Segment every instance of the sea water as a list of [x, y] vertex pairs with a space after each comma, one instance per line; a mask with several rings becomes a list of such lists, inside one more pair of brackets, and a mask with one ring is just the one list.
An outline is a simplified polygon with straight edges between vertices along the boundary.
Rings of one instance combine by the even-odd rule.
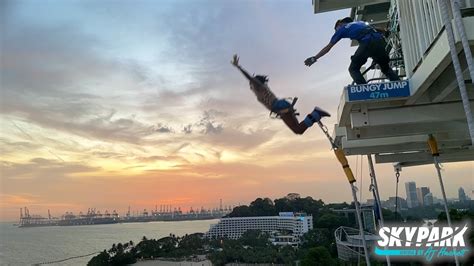
[[[110, 249], [113, 244], [129, 242], [131, 240], [136, 244], [145, 236], [149, 239], [153, 238], [156, 239], [173, 234], [177, 236], [199, 232], [203, 233], [209, 230], [209, 226], [218, 222], [218, 220], [204, 220], [200, 221], [159, 222], [114, 224], [100, 225], [74, 226], [58, 226], [23, 228], [19, 228], [10, 223], [0, 223], [0, 265], [29, 265], [60, 260], [72, 257], [79, 256]], [[94, 255], [66, 261], [54, 265], [85, 265]]]

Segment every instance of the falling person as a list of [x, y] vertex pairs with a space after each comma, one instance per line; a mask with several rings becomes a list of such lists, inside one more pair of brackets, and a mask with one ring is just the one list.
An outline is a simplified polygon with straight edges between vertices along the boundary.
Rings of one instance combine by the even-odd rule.
[[310, 114], [309, 113], [303, 121], [299, 122], [296, 117], [296, 113], [294, 106], [295, 100], [292, 104], [286, 100], [277, 98], [268, 86], [268, 80], [267, 76], [261, 75], [257, 75], [253, 76], [251, 75], [239, 65], [239, 57], [234, 54], [231, 64], [241, 71], [242, 74], [249, 80], [250, 88], [255, 94], [257, 96], [257, 100], [265, 106], [272, 113], [276, 113], [295, 134], [301, 135], [310, 127], [315, 123], [320, 121], [324, 117], [329, 117], [330, 114], [316, 106]]

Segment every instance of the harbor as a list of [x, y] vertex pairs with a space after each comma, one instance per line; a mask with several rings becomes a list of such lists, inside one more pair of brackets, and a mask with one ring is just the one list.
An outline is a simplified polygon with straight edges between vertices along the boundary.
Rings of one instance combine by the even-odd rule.
[[206, 220], [219, 219], [231, 212], [232, 208], [229, 206], [225, 208], [221, 208], [193, 210], [192, 207], [189, 211], [184, 212], [179, 208], [171, 208], [171, 206], [161, 206], [159, 210], [156, 205], [155, 210], [149, 211], [145, 209], [141, 212], [131, 213], [130, 208], [124, 216], [120, 216], [116, 210], [101, 212], [91, 207], [86, 213], [80, 212], [77, 215], [71, 212], [67, 212], [60, 217], [53, 217], [48, 209], [48, 217], [35, 214], [30, 214], [30, 210], [26, 207], [20, 209], [20, 219], [17, 227], [33, 227], [56, 226], [68, 226], [91, 225], [107, 224], [128, 223], [137, 223], [163, 221], [185, 221]]

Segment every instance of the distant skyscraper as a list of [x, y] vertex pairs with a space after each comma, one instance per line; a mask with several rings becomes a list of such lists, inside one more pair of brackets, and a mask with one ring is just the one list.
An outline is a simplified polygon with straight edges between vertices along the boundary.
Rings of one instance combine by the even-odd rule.
[[419, 204], [417, 196], [416, 183], [414, 182], [406, 182], [405, 185], [407, 198], [407, 202], [408, 208], [413, 208], [418, 206]]
[[425, 196], [429, 193], [430, 193], [430, 189], [427, 187], [419, 187], [421, 188], [417, 188], [417, 195], [418, 201], [420, 206], [425, 206], [424, 199]]
[[404, 209], [407, 209], [407, 202], [404, 198], [398, 197], [389, 197], [389, 199], [384, 203], [386, 204], [385, 207], [382, 203], [383, 207], [384, 207], [389, 209], [393, 211], [395, 211], [395, 206], [396, 206], [396, 204], [398, 209], [396, 211], [399, 212]]
[[458, 190], [458, 197], [460, 202], [465, 202], [471, 199], [465, 194], [465, 191], [464, 190], [461, 186]]
[[434, 201], [432, 193], [429, 193], [424, 196], [424, 201], [423, 199], [424, 206], [432, 206]]

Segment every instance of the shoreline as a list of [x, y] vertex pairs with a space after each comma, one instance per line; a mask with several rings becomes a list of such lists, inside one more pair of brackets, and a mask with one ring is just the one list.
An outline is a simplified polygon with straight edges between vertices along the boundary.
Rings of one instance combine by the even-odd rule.
[[132, 265], [145, 266], [211, 266], [213, 265], [211, 261], [204, 257], [206, 256], [204, 254], [202, 259], [191, 260], [175, 260], [164, 258], [159, 258], [151, 260], [139, 260], [134, 264]]

